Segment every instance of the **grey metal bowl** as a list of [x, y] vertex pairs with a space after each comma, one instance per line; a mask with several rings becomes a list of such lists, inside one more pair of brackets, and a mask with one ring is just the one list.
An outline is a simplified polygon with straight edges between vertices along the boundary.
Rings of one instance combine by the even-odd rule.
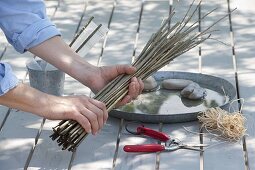
[[[236, 94], [236, 90], [235, 88], [231, 83], [224, 79], [217, 77], [209, 75], [198, 73], [181, 72], [163, 71], [159, 71], [153, 75], [156, 80], [160, 82], [161, 81], [165, 79], [184, 79], [191, 80], [199, 84], [203, 87], [207, 88], [220, 94], [228, 97], [228, 101], [218, 106], [223, 109], [228, 110], [229, 106], [229, 101], [231, 101], [235, 98]], [[193, 111], [183, 113], [159, 114], [155, 113], [155, 114], [148, 113], [128, 112], [121, 109], [115, 109], [110, 112], [109, 115], [113, 117], [127, 119], [125, 120], [138, 121], [152, 123], [160, 123], [158, 122], [167, 123], [172, 123], [192, 121], [197, 120], [197, 115], [200, 111], [204, 111], [203, 110]]]

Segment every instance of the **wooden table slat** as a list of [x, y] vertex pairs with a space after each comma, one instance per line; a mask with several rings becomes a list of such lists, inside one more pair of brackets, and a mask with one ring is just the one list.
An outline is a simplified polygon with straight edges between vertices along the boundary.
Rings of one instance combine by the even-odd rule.
[[[231, 143], [227, 142], [223, 144], [221, 140], [210, 139], [210, 136], [204, 134], [204, 143], [215, 145], [204, 152], [204, 169], [236, 169], [234, 170], [244, 169], [245, 167], [242, 144], [240, 143]], [[202, 73], [208, 74], [224, 78], [229, 81], [235, 86], [235, 78], [231, 46], [227, 46], [220, 43], [212, 40], [208, 40], [201, 46], [202, 50]], [[217, 19], [227, 14], [227, 1], [221, 1], [217, 2], [213, 1], [209, 1], [202, 4], [202, 13], [208, 11], [213, 8], [212, 3], [218, 7], [217, 12], [215, 12], [202, 22], [202, 30], [208, 25], [209, 25]], [[230, 32], [228, 18], [225, 19], [225, 20], [217, 24], [214, 28], [216, 30], [220, 30], [213, 34], [213, 38], [231, 45]]]
[[[118, 136], [118, 132], [119, 120], [115, 119], [109, 118], [106, 125], [104, 127], [97, 136], [90, 135], [83, 141], [74, 155], [74, 159], [72, 162], [72, 169], [111, 169], [113, 165], [113, 158], [115, 153], [117, 136]], [[89, 1], [88, 4], [82, 25], [86, 22], [86, 20], [92, 16], [95, 16], [94, 22], [97, 24], [102, 24], [107, 27], [110, 19], [110, 15], [113, 9], [114, 1], [106, 0], [108, 1]], [[97, 65], [97, 63], [101, 54], [102, 46], [102, 41], [101, 43], [96, 44], [84, 58], [85, 60], [94, 65]]]
[[[156, 165], [156, 159], [157, 153], [126, 153], [122, 148], [126, 145], [133, 145], [148, 144], [157, 143], [157, 140], [150, 138], [143, 137], [142, 135], [133, 135], [127, 132], [124, 127], [127, 122], [124, 122], [121, 134], [119, 149], [118, 156], [116, 162], [116, 168], [114, 169], [121, 170], [130, 170], [134, 169], [138, 170], [142, 170], [146, 169], [147, 170], [151, 170], [155, 169]], [[156, 130], [160, 129], [158, 124], [143, 124], [146, 127]], [[137, 126], [139, 126], [139, 124], [135, 123], [133, 124], [128, 125], [128, 129], [129, 128], [133, 130], [136, 130]]]
[[[178, 151], [162, 153], [160, 155], [160, 164], [159, 169], [168, 169], [169, 166], [172, 169], [189, 169], [191, 166], [193, 169], [197, 169], [201, 168], [200, 166], [200, 152], [187, 150], [176, 150]], [[199, 135], [195, 133], [199, 132], [199, 128], [198, 124], [195, 120], [194, 122], [183, 123], [167, 124], [163, 124], [163, 129], [161, 130], [170, 135], [171, 138], [175, 139], [180, 140], [184, 143], [199, 144]], [[173, 61], [160, 70], [165, 71], [181, 71], [198, 72], [199, 69], [198, 48], [194, 48], [188, 52], [178, 57]], [[172, 7], [176, 13], [171, 20], [170, 26], [172, 26], [178, 21], [182, 20], [188, 9], [190, 4], [193, 1], [173, 1]], [[196, 12], [193, 21], [198, 20], [198, 12]], [[190, 131], [195, 132], [194, 134], [186, 131], [184, 128], [185, 127]]]
[[[58, 148], [56, 140], [53, 143], [49, 137], [52, 133], [51, 128], [59, 121], [46, 121], [46, 123], [42, 130], [41, 134], [38, 141], [38, 145], [35, 148], [31, 159], [29, 163], [29, 168], [38, 167], [42, 167], [47, 169], [49, 168], [53, 168], [67, 169], [72, 155], [69, 151], [63, 152], [59, 146]], [[82, 0], [73, 2], [65, 1], [60, 3], [58, 10], [52, 18], [52, 22], [56, 23], [57, 27], [61, 32], [63, 38], [67, 41], [71, 41], [71, 38], [75, 35], [74, 31], [78, 24], [72, 24], [78, 22], [83, 12], [83, 5], [84, 1]], [[66, 11], [71, 11], [67, 14]]]
[[[160, 164], [159, 169], [167, 169], [170, 167], [173, 169], [188, 169], [192, 166], [192, 169], [199, 169], [200, 167], [200, 153], [199, 151], [195, 151], [183, 149], [184, 150], [181, 149], [176, 151], [170, 152], [164, 152], [160, 153]], [[179, 140], [185, 144], [199, 144], [199, 135], [195, 133], [200, 131], [199, 130], [199, 125], [197, 121], [193, 121], [195, 122], [182, 123], [170, 124], [163, 124], [163, 128], [162, 131], [167, 134], [173, 139]], [[184, 129], [184, 127], [190, 131], [195, 132], [194, 134], [189, 132]]]
[[67, 151], [62, 151], [60, 147], [58, 145], [56, 141], [52, 141], [49, 137], [52, 133], [52, 127], [56, 126], [57, 125], [59, 121], [56, 121], [46, 120], [43, 127], [41, 134], [39, 138], [31, 159], [29, 162], [28, 169], [67, 169], [71, 159], [72, 153]]
[[136, 34], [136, 30], [138, 25], [138, 21], [140, 9], [140, 1], [133, 0], [128, 2], [127, 1], [123, 1], [117, 2], [116, 8], [114, 12], [111, 24], [111, 28], [109, 32], [108, 36], [104, 53], [100, 65], [104, 65], [125, 64], [131, 64], [131, 60], [132, 54], [134, 47], [134, 43]]
[[0, 134], [1, 132], [1, 128], [3, 127], [6, 120], [4, 120], [8, 118], [8, 117], [7, 113], [8, 115], [8, 110], [10, 112], [8, 107], [1, 105], [0, 106]]
[[[178, 57], [169, 63], [169, 64], [160, 70], [164, 71], [178, 71], [195, 72], [195, 73], [199, 71], [199, 60], [198, 47], [196, 47], [192, 49]], [[170, 26], [172, 26], [178, 22], [182, 20], [186, 13], [189, 7], [192, 2], [192, 0], [184, 1], [178, 1], [174, 0], [172, 3], [172, 10], [176, 11], [175, 12], [175, 14], [172, 18], [170, 24]], [[192, 21], [190, 22], [194, 22], [198, 20], [198, 10], [194, 15]], [[191, 8], [192, 12], [195, 8], [195, 6]], [[197, 1], [193, 4], [196, 5], [198, 4], [198, 1]], [[165, 15], [166, 16], [167, 12]]]
[[[193, 49], [176, 59], [161, 70], [199, 72], [224, 78], [234, 85], [238, 84], [240, 97], [246, 99], [242, 111], [247, 119], [247, 127], [246, 146], [248, 157], [249, 167], [245, 166], [245, 161], [242, 142], [233, 144], [212, 139], [207, 135], [203, 135], [203, 142], [212, 145], [202, 153], [194, 151], [180, 150], [173, 152], [168, 152], [144, 154], [127, 153], [122, 150], [125, 144], [140, 144], [157, 143], [156, 140], [128, 134], [123, 126], [128, 122], [124, 121], [122, 125], [119, 119], [109, 118], [107, 123], [97, 136], [89, 135], [79, 147], [75, 154], [65, 151], [61, 151], [56, 142], [50, 140], [51, 128], [59, 121], [52, 121], [46, 120], [36, 146], [35, 139], [39, 131], [43, 118], [21, 111], [11, 110], [0, 133], [0, 169], [22, 169], [28, 163], [28, 169], [78, 169], [114, 169], [118, 170], [145, 169], [198, 169], [202, 170], [225, 169], [237, 170], [246, 168], [255, 169], [254, 161], [255, 157], [255, 133], [254, 98], [255, 82], [253, 77], [255, 77], [253, 48], [255, 20], [252, 18], [254, 14], [254, 2], [250, 0], [243, 2], [237, 0], [227, 1], [218, 1], [209, 0], [202, 2], [201, 10], [202, 14], [218, 6], [217, 11], [202, 22], [202, 28], [228, 12], [227, 3], [230, 2], [231, 8], [239, 7], [231, 16], [233, 35], [230, 31], [229, 18], [227, 18], [214, 27], [220, 31], [213, 33], [213, 38], [233, 45], [226, 46], [216, 41], [210, 40], [201, 45], [201, 57], [198, 48]], [[170, 3], [177, 13], [170, 23], [173, 24], [183, 16], [192, 0], [187, 1], [157, 0], [133, 0], [129, 1], [123, 0], [79, 0], [75, 1], [59, 0], [47, 0], [46, 4], [48, 16], [55, 22], [66, 42], [71, 41], [79, 21], [83, 15], [81, 27], [90, 16], [94, 16], [97, 24], [103, 23], [106, 27], [110, 23], [110, 30], [104, 47], [101, 41], [83, 58], [94, 65], [130, 64], [135, 47], [135, 57], [139, 54], [152, 33], [158, 30], [163, 18], [168, 16]], [[156, 130], [160, 129], [174, 138], [178, 138], [185, 143], [193, 143], [198, 144], [200, 139], [199, 134], [188, 133], [183, 126], [194, 132], [199, 132], [199, 123], [195, 122], [172, 124], [145, 124], [145, 126]], [[7, 62], [11, 64], [15, 73], [19, 79], [23, 80], [26, 73], [25, 62], [34, 55], [28, 53], [18, 54], [7, 42], [2, 32], [0, 32], [0, 51], [1, 61]], [[84, 86], [69, 76], [66, 76], [65, 89], [65, 94], [81, 94], [90, 95], [90, 89]], [[0, 105], [0, 126], [9, 108]], [[142, 3], [144, 3], [140, 26], [138, 31], [138, 22]], [[88, 4], [84, 11], [84, 3]], [[119, 146], [116, 145], [119, 136]], [[114, 15], [110, 18], [112, 10]], [[31, 161], [28, 155], [31, 154]], [[120, 127], [122, 130], [119, 134]], [[196, 20], [198, 16], [196, 12]]]
[[1, 29], [0, 31], [0, 61], [2, 59], [2, 55], [3, 56], [7, 45], [7, 41], [3, 32], [2, 31]]
[[253, 17], [255, 9], [254, 5], [254, 1], [250, 0], [245, 1], [245, 3], [241, 3], [241, 1], [233, 0], [230, 4], [231, 8], [237, 7], [237, 11], [232, 14], [233, 29], [235, 44], [235, 48], [237, 61], [237, 65], [238, 81], [240, 93], [240, 98], [244, 98], [244, 105], [242, 111], [246, 118], [247, 123], [246, 125], [247, 127], [246, 146], [248, 152], [248, 156], [249, 168], [253, 170], [255, 169], [255, 163], [254, 165], [255, 155], [255, 109], [254, 104], [255, 100], [254, 96], [255, 88], [255, 71], [254, 67], [255, 61], [254, 55], [255, 29], [255, 21]]
[[72, 163], [72, 170], [89, 169], [97, 170], [102, 169], [111, 169], [113, 165], [113, 159], [115, 152], [116, 146], [116, 142], [118, 134], [119, 119], [111, 118], [109, 118], [108, 121], [103, 128], [96, 136], [90, 135], [82, 142], [76, 152], [75, 157]]
[[34, 144], [35, 140], [35, 137], [40, 126], [42, 118], [31, 114], [32, 113], [20, 112], [22, 111], [16, 112], [16, 110], [12, 110], [0, 134], [0, 161], [1, 169], [23, 169], [24, 166], [31, 149]]

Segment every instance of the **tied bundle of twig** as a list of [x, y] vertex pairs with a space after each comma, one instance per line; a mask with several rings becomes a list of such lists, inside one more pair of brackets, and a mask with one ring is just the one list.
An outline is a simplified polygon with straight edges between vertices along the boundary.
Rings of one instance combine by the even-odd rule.
[[211, 108], [201, 113], [198, 117], [199, 122], [202, 124], [200, 128], [205, 128], [206, 131], [214, 136], [228, 141], [235, 142], [239, 141], [245, 134], [246, 131], [245, 126], [245, 117], [239, 112], [230, 113], [218, 107], [216, 108]]
[[[112, 110], [118, 101], [119, 102], [128, 92], [128, 86], [132, 77], [136, 77], [143, 80], [145, 79], [167, 64], [175, 58], [195, 47], [210, 37], [212, 32], [211, 28], [217, 23], [227, 16], [228, 14], [224, 16], [205, 29], [204, 31], [197, 33], [198, 24], [200, 20], [194, 21], [192, 22], [193, 17], [197, 10], [201, 2], [197, 5], [193, 11], [191, 10], [194, 5], [194, 1], [193, 1], [186, 13], [183, 19], [175, 24], [171, 27], [169, 27], [169, 22], [173, 16], [174, 12], [163, 22], [161, 27], [157, 32], [153, 34], [136, 60], [132, 65], [136, 68], [136, 72], [132, 75], [122, 75], [116, 78], [112, 81], [93, 97], [95, 99], [105, 103], [108, 111]], [[61, 121], [57, 126], [53, 128], [54, 134], [50, 136], [54, 140], [58, 138], [57, 142], [58, 142], [61, 147], [62, 144], [64, 150], [68, 148], [69, 151], [74, 151], [79, 145], [82, 141], [87, 135], [83, 128], [74, 120], [67, 120], [65, 121]], [[200, 19], [202, 20], [208, 15], [214, 11], [215, 9], [206, 14]]]

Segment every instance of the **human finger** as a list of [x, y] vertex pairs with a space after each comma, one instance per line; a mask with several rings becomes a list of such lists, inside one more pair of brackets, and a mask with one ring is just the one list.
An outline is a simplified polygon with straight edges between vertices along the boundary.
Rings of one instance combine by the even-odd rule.
[[135, 98], [132, 99], [136, 99], [140, 93], [140, 89], [141, 89], [139, 81], [139, 79], [135, 77], [136, 81], [135, 79], [135, 90], [136, 88]]
[[92, 112], [92, 113], [96, 115], [97, 121], [98, 121], [99, 129], [103, 129], [102, 128], [104, 124], [103, 114], [103, 110], [102, 110], [92, 103], [92, 101], [88, 101], [91, 102], [85, 107]]
[[123, 73], [129, 74], [133, 74], [136, 70], [136, 68], [132, 66], [126, 65], [116, 65], [116, 69], [118, 74], [125, 74]]
[[92, 130], [91, 125], [88, 119], [83, 115], [79, 113], [74, 117], [77, 119], [75, 119], [84, 129], [87, 133], [91, 133]]
[[141, 94], [144, 88], [144, 84], [142, 80], [140, 78], [138, 79], [139, 87], [139, 94]]
[[102, 114], [102, 118], [103, 124], [107, 121], [108, 115], [107, 109], [105, 104], [104, 103], [97, 100], [91, 99], [90, 98], [90, 102], [93, 104], [102, 111], [101, 116]]
[[132, 96], [126, 95], [121, 101], [116, 104], [116, 107], [122, 106], [126, 104], [131, 102], [132, 98], [130, 97]]
[[98, 131], [100, 126], [97, 118], [97, 115], [91, 111], [84, 107], [85, 108], [81, 110], [82, 115], [84, 115], [89, 121], [91, 125], [92, 130], [91, 130], [93, 135], [95, 135]]
[[138, 81], [136, 77], [133, 77], [131, 80], [131, 82], [129, 86], [128, 93], [128, 95], [130, 95], [132, 99], [136, 99], [139, 93], [139, 85]]

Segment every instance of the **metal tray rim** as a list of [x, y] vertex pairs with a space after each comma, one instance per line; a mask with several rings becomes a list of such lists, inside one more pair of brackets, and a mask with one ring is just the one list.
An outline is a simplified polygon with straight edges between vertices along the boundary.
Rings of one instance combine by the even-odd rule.
[[[197, 115], [199, 112], [180, 113], [176, 114], [166, 115], [159, 115], [145, 114], [121, 111], [117, 109], [113, 110], [109, 113], [110, 116], [118, 118], [133, 121], [139, 121], [149, 123], [175, 123], [193, 121], [197, 120]], [[202, 79], [205, 78], [207, 83], [211, 81], [215, 82], [217, 83], [211, 86], [217, 89], [215, 90], [216, 92], [218, 87], [219, 89], [219, 84], [228, 88], [225, 88], [226, 95], [230, 96], [229, 97], [229, 101], [233, 100], [235, 98], [236, 94], [236, 90], [234, 86], [228, 81], [222, 78], [210, 75], [199, 73], [184, 72], [172, 71], [158, 71], [153, 75], [156, 80], [158, 80], [166, 78], [182, 78], [197, 81]], [[229, 106], [229, 102], [225, 103], [219, 107], [226, 110], [228, 110]]]

